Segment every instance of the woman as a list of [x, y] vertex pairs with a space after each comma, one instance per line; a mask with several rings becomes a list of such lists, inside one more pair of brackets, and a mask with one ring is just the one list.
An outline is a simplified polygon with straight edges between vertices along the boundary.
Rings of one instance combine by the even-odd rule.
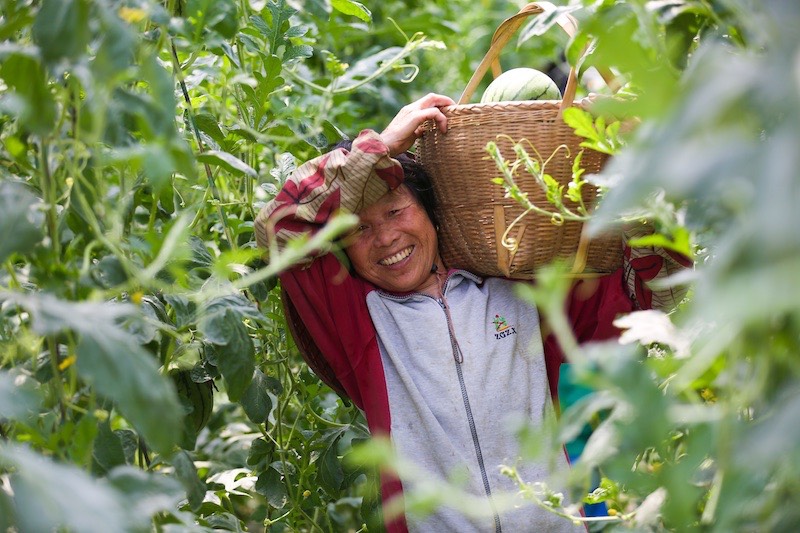
[[[516, 463], [517, 443], [509, 428], [510, 419], [520, 416], [537, 425], [551, 412], [562, 357], [554, 341], [542, 338], [537, 310], [513, 297], [514, 282], [495, 278], [483, 279], [465, 271], [448, 271], [439, 254], [436, 230], [429, 203], [425, 198], [424, 172], [404, 154], [420, 133], [421, 123], [432, 119], [444, 133], [448, 122], [438, 107], [455, 103], [448, 97], [431, 94], [403, 108], [381, 134], [365, 129], [348, 150], [339, 148], [299, 167], [277, 197], [261, 211], [256, 222], [256, 236], [261, 247], [319, 228], [338, 208], [359, 214], [359, 226], [343, 243], [355, 276], [344, 270], [333, 254], [326, 254], [281, 275], [282, 285], [349, 397], [364, 411], [372, 434], [390, 436], [397, 452], [437, 478], [445, 479], [458, 471], [467, 471], [467, 490], [492, 504], [492, 493], [515, 491], [513, 483], [499, 473], [499, 464]], [[489, 517], [475, 518], [445, 507], [420, 522], [398, 517], [387, 521], [388, 531], [530, 531], [574, 531], [576, 526], [532, 505], [510, 510], [493, 507]], [[615, 336], [612, 318], [635, 307], [624, 288], [624, 271], [597, 280], [587, 293], [587, 284], [576, 284], [568, 307], [577, 340], [599, 340]], [[385, 502], [409, 489], [414, 480], [382, 477], [382, 497]], [[550, 472], [548, 465], [537, 463], [521, 467], [523, 480], [544, 480]], [[566, 466], [565, 456], [557, 466]]]

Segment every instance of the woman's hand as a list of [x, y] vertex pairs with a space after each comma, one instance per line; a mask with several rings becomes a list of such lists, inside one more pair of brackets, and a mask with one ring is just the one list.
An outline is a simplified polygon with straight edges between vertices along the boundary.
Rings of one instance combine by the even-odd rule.
[[380, 135], [384, 142], [389, 148], [390, 153], [393, 157], [408, 150], [414, 142], [422, 133], [421, 125], [428, 120], [434, 120], [442, 133], [446, 132], [447, 126], [447, 119], [438, 107], [454, 105], [454, 101], [449, 97], [432, 93], [429, 94], [403, 107]]

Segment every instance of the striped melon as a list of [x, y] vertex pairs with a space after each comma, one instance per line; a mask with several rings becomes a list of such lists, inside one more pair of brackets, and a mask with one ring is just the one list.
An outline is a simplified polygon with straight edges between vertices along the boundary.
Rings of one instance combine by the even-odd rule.
[[515, 68], [505, 72], [493, 80], [481, 97], [481, 103], [511, 101], [538, 100], [561, 100], [561, 93], [555, 82], [546, 74], [533, 68]]
[[185, 411], [185, 422], [188, 430], [196, 434], [206, 425], [212, 413], [213, 405], [213, 382], [209, 380], [200, 383], [193, 381], [190, 370], [174, 370], [170, 372], [170, 376], [175, 384], [178, 394]]

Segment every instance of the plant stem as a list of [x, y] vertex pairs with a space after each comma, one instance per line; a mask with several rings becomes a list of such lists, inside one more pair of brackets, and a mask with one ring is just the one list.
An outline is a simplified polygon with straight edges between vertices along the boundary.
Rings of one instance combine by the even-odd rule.
[[68, 403], [64, 389], [58, 359], [58, 345], [54, 337], [51, 335], [46, 338], [50, 359], [50, 363], [53, 374], [52, 386], [55, 392], [59, 402], [59, 410], [62, 422], [66, 420], [67, 404]]
[[60, 244], [58, 234], [58, 229], [57, 206], [55, 184], [53, 183], [48, 160], [49, 144], [45, 139], [41, 139], [40, 146], [40, 187], [47, 207], [46, 212], [46, 223], [53, 253], [56, 259], [60, 257]]
[[390, 59], [382, 63], [380, 67], [371, 74], [363, 79], [350, 85], [340, 88], [335, 87], [335, 82], [328, 87], [324, 87], [304, 79], [294, 72], [288, 70], [284, 71], [294, 80], [302, 84], [321, 92], [333, 95], [349, 93], [369, 83], [382, 76], [396, 65], [400, 61], [417, 49], [426, 47], [430, 44], [420, 32], [411, 37], [403, 48]]
[[[198, 151], [202, 154], [205, 150], [204, 145], [199, 131], [190, 97], [183, 76], [183, 72], [180, 66], [174, 41], [170, 40], [171, 58], [175, 75], [179, 82], [183, 96], [187, 106], [187, 112], [198, 147]], [[204, 163], [204, 168], [208, 182], [208, 188], [212, 195], [219, 219], [222, 225], [225, 236], [229, 244], [230, 249], [235, 250], [237, 247], [234, 239], [221, 203], [221, 197], [209, 165]]]

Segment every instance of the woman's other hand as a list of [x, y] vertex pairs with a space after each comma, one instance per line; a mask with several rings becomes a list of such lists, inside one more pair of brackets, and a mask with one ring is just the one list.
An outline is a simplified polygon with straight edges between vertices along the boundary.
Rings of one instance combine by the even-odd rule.
[[454, 105], [454, 101], [449, 97], [433, 93], [429, 94], [403, 107], [380, 135], [384, 142], [389, 148], [392, 157], [407, 151], [422, 133], [421, 125], [426, 121], [431, 119], [435, 121], [439, 128], [444, 133], [447, 129], [447, 119], [438, 107]]

